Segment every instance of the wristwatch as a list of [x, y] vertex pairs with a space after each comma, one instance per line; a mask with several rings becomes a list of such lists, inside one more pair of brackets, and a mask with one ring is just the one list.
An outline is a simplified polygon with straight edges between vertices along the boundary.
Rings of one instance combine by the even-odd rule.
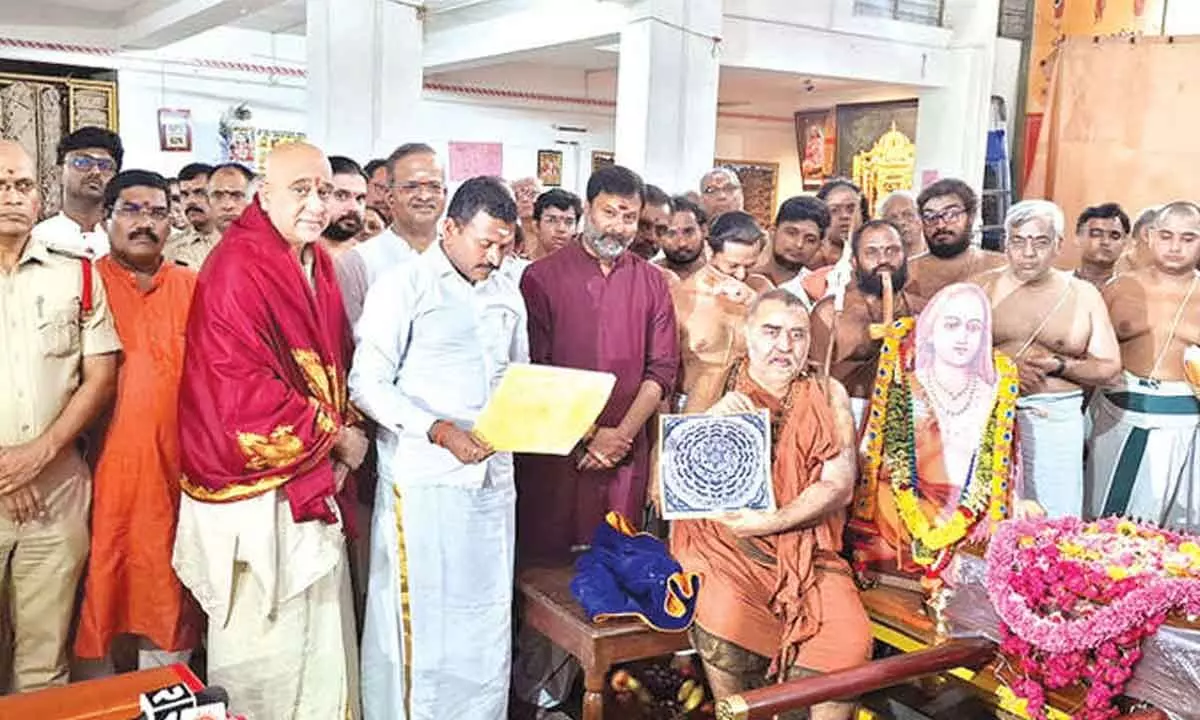
[[1047, 373], [1047, 376], [1058, 378], [1062, 377], [1067, 367], [1067, 361], [1061, 356], [1055, 355], [1054, 358], [1057, 362], [1057, 367]]

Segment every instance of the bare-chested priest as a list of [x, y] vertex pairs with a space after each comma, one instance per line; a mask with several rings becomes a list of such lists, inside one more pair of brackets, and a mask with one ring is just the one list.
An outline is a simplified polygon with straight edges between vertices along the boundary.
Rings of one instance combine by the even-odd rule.
[[943, 288], [957, 282], [964, 282], [973, 276], [1007, 264], [1004, 255], [984, 250], [972, 242], [974, 231], [973, 227], [978, 207], [978, 198], [973, 189], [961, 180], [945, 178], [930, 185], [921, 192], [917, 201], [928, 249], [925, 255], [912, 259], [909, 268], [909, 290], [927, 300]]
[[713, 224], [708, 241], [712, 254], [709, 262], [683, 282], [672, 286], [671, 291], [680, 339], [682, 374], [680, 385], [682, 396], [673, 404], [685, 412], [696, 412], [709, 407], [719, 399], [722, 389], [721, 383], [726, 369], [731, 362], [745, 354], [743, 329], [748, 308], [759, 294], [773, 288], [766, 277], [751, 272], [761, 253], [766, 235], [750, 214], [740, 211], [722, 213]]
[[1116, 276], [1117, 264], [1129, 244], [1130, 230], [1130, 219], [1118, 204], [1110, 202], [1086, 208], [1079, 216], [1076, 223], [1076, 241], [1080, 250], [1080, 264], [1074, 273], [1077, 277], [1092, 283], [1096, 288], [1102, 288]]
[[1025, 492], [1025, 496], [1041, 505], [1050, 517], [1079, 516], [1083, 510], [1084, 388], [1102, 387], [1115, 381], [1121, 369], [1116, 338], [1102, 297], [1092, 284], [1053, 266], [1062, 249], [1065, 220], [1061, 209], [1046, 200], [1026, 200], [1011, 207], [1005, 218], [1007, 266], [975, 276], [972, 280], [987, 292], [993, 311], [993, 347], [1009, 355], [1018, 366], [1021, 395], [1017, 403]]
[[1119, 340], [1124, 373], [1120, 385], [1096, 396], [1091, 403], [1092, 425], [1088, 471], [1088, 509], [1092, 515], [1123, 513], [1194, 531], [1200, 527], [1200, 457], [1197, 452], [1200, 405], [1185, 380], [1183, 358], [1186, 347], [1200, 344], [1200, 274], [1195, 269], [1200, 258], [1200, 206], [1190, 202], [1173, 202], [1163, 207], [1152, 222], [1149, 237], [1152, 265], [1117, 276], [1103, 291]]
[[882, 335], [872, 336], [871, 327], [885, 322], [883, 273], [889, 274], [893, 291], [893, 319], [917, 315], [926, 301], [907, 292], [907, 252], [899, 230], [888, 221], [872, 220], [857, 228], [850, 237], [856, 280], [846, 288], [844, 310], [837, 316], [834, 297], [823, 298], [813, 311], [813, 360], [823, 362], [831, 339], [834, 345], [830, 374], [845, 386], [849, 394], [856, 427], [860, 427], [864, 412], [874, 384], [882, 342]]
[[670, 216], [667, 230], [659, 241], [662, 256], [651, 263], [668, 271], [681, 281], [685, 281], [704, 266], [708, 260], [705, 240], [707, 235], [708, 215], [702, 207], [687, 197], [681, 195], [670, 199]]

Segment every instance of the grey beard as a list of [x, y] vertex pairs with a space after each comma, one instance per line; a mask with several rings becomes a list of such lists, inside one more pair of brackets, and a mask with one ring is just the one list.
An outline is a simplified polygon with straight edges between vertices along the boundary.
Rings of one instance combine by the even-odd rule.
[[627, 240], [618, 236], [606, 233], [600, 233], [588, 227], [583, 233], [583, 240], [594, 253], [602, 259], [610, 261], [614, 260], [624, 253], [632, 243], [632, 238]]

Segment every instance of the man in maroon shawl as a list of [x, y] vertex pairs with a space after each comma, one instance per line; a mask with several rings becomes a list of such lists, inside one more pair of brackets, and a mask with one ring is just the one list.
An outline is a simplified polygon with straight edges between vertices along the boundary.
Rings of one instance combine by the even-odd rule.
[[535, 363], [615, 373], [617, 380], [611, 396], [600, 416], [594, 433], [573, 457], [518, 456], [518, 555], [524, 563], [564, 560], [573, 546], [586, 545], [607, 511], [616, 510], [636, 524], [642, 519], [649, 468], [650, 451], [647, 424], [662, 399], [674, 390], [679, 363], [676, 323], [668, 285], [661, 271], [627, 249], [636, 236], [645, 186], [636, 173], [618, 165], [596, 171], [588, 181], [586, 222], [579, 239], [531, 265], [524, 274], [520, 285], [528, 310], [531, 360]]
[[227, 689], [235, 709], [257, 720], [302, 717], [357, 718], [356, 646], [342, 525], [350, 489], [342, 487], [349, 471], [358, 466], [366, 449], [365, 437], [353, 426], [345, 388], [350, 338], [332, 261], [317, 242], [329, 219], [325, 203], [333, 188], [329, 162], [317, 148], [299, 143], [276, 147], [267, 159], [265, 180], [258, 197], [229, 228], [199, 274], [188, 322], [179, 412], [183, 492], [173, 565], [209, 617], [208, 680]]

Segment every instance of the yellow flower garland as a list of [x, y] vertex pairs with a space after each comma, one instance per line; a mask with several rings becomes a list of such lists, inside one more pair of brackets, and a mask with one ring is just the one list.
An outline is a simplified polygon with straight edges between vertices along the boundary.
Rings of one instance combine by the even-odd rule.
[[[953, 515], [945, 522], [934, 525], [922, 510], [912, 476], [914, 469], [911, 462], [887, 462], [893, 494], [899, 516], [911, 538], [914, 562], [927, 567], [937, 562], [942, 552], [962, 540], [981, 518], [984, 510], [992, 521], [1002, 521], [1009, 513], [1009, 482], [1015, 408], [1019, 387], [1015, 364], [1006, 356], [998, 352], [993, 354], [998, 376], [997, 396], [988, 425], [992, 434], [989, 442], [985, 436], [980, 447], [990, 445], [990, 468], [977, 467], [963, 499]], [[914, 442], [911, 427], [900, 429], [899, 424], [908, 419], [887, 417], [888, 390], [896, 383], [907, 389], [901, 343], [914, 327], [913, 318], [903, 318], [886, 330], [867, 426], [865, 486], [855, 505], [855, 516], [864, 519], [873, 519], [880, 472], [886, 462], [884, 447], [885, 435], [894, 437], [897, 432], [907, 431], [906, 446], [911, 449]]]

